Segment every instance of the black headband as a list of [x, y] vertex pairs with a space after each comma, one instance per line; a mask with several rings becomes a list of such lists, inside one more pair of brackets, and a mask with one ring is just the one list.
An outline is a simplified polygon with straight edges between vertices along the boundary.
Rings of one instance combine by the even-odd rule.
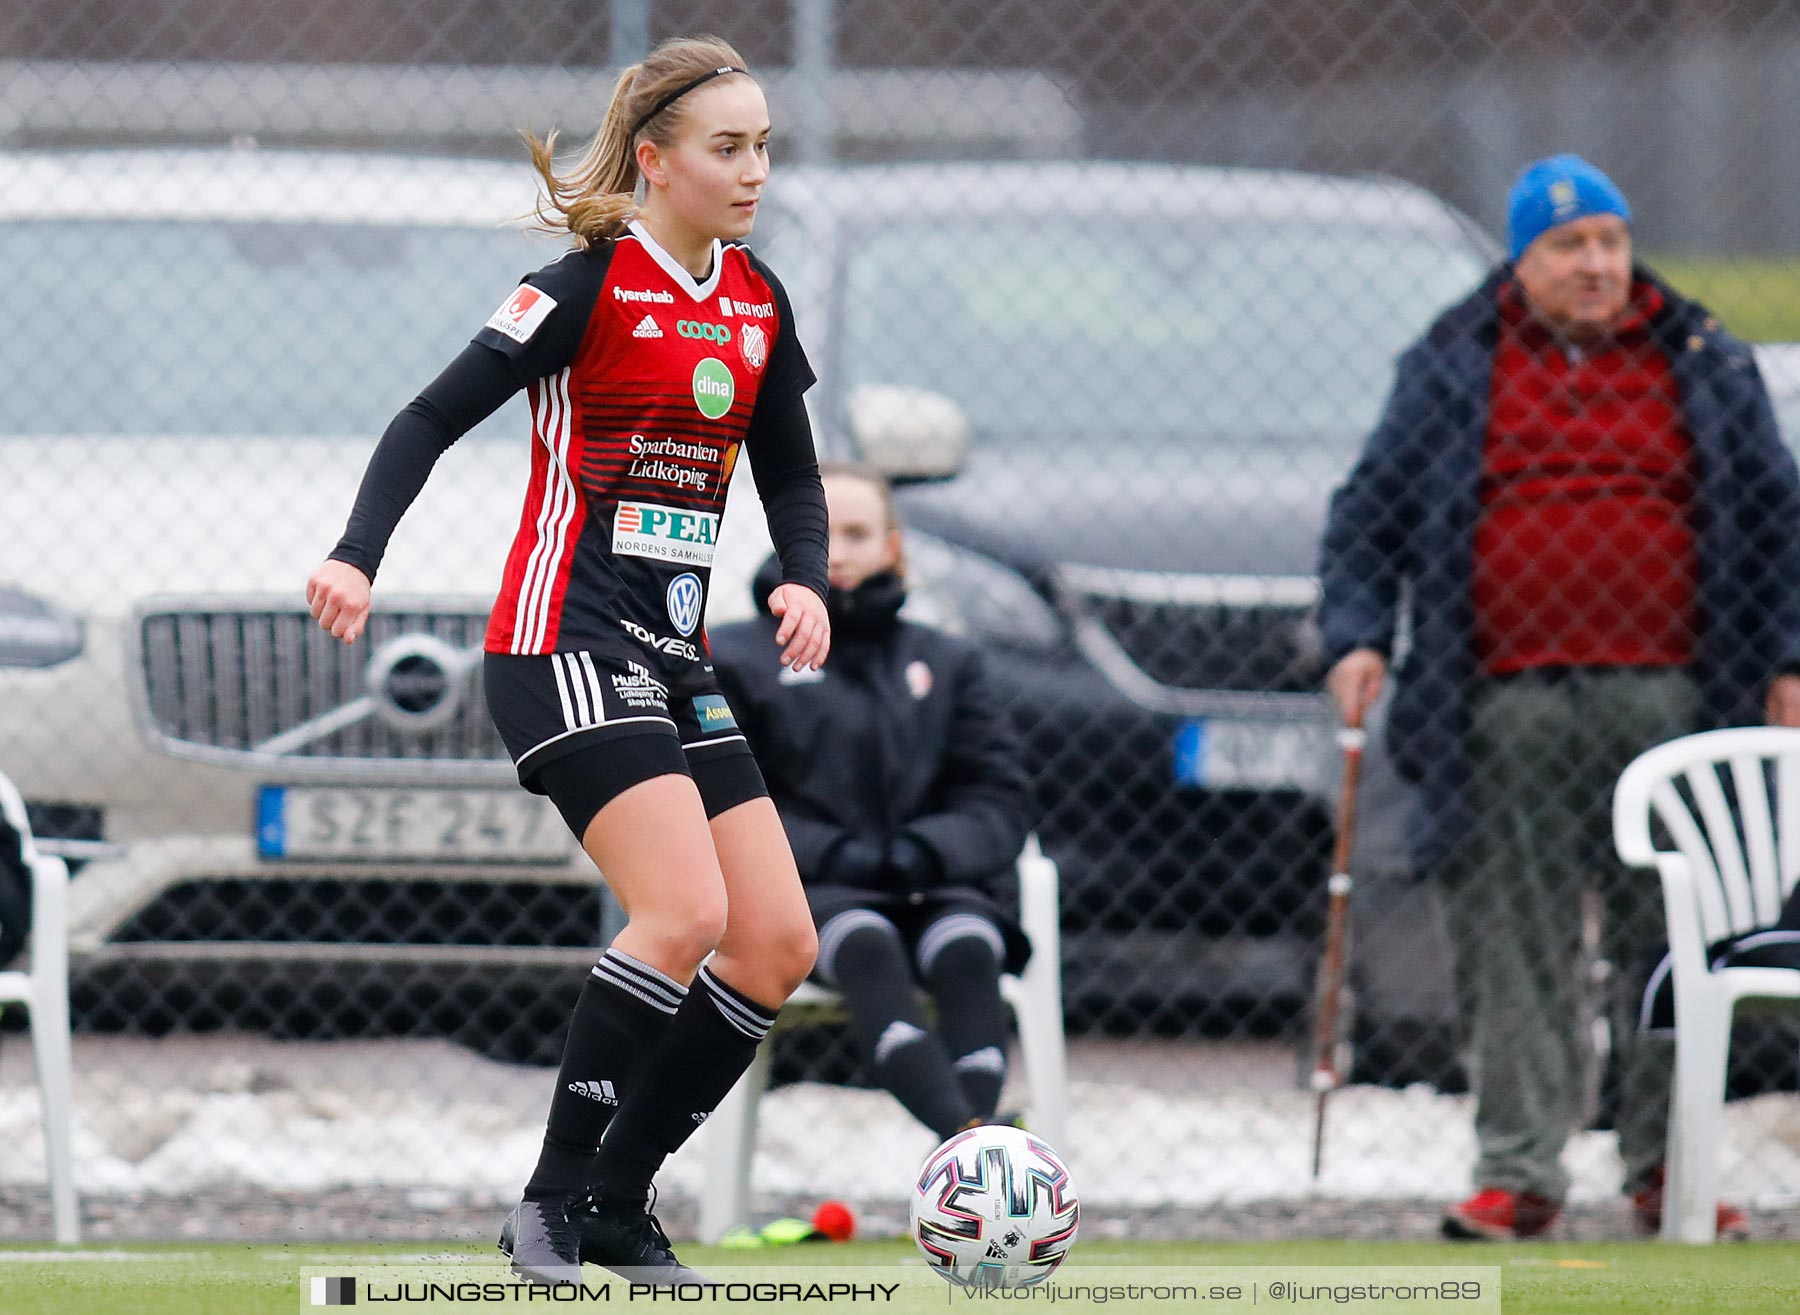
[[728, 65], [713, 69], [681, 85], [661, 98], [650, 110], [641, 117], [633, 127], [630, 135], [632, 140], [658, 115], [679, 99], [700, 86], [718, 77], [735, 73], [747, 74], [747, 69]]

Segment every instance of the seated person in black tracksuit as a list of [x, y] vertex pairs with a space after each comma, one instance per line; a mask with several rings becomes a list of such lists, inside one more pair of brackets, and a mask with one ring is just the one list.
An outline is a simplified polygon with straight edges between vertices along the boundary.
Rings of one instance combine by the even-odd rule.
[[[844, 993], [858, 1044], [880, 1082], [940, 1138], [994, 1118], [1005, 1074], [1007, 1019], [998, 984], [1001, 972], [1018, 972], [1030, 952], [1023, 931], [993, 898], [999, 883], [1010, 880], [1033, 815], [1017, 734], [993, 695], [977, 648], [958, 638], [900, 619], [905, 590], [901, 535], [887, 481], [872, 468], [825, 462], [820, 464], [829, 512], [832, 653], [822, 669], [797, 672], [781, 667], [768, 637], [777, 624], [771, 615], [708, 632], [720, 686], [753, 748], [790, 840], [820, 934], [816, 977]], [[757, 578], [756, 597], [764, 600], [780, 576], [773, 560]], [[916, 996], [921, 982], [937, 1004], [935, 1030]]]

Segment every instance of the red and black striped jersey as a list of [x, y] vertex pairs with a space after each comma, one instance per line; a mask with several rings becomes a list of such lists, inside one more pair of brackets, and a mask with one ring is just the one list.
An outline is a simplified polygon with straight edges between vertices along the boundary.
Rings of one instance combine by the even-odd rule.
[[568, 255], [526, 278], [473, 340], [504, 355], [529, 396], [533, 430], [530, 483], [485, 642], [490, 653], [537, 654], [594, 647], [647, 646], [672, 659], [699, 660], [707, 588], [730, 478], [756, 408], [790, 402], [813, 383], [814, 375], [793, 330], [789, 300], [775, 276], [745, 246], [715, 242], [710, 276], [698, 281], [634, 222], [623, 236]]

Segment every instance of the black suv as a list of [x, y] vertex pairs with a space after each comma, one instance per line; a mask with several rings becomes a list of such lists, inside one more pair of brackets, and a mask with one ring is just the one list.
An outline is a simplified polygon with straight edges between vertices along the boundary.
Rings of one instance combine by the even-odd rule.
[[[1487, 268], [1492, 249], [1463, 217], [1422, 191], [1389, 181], [1204, 168], [1068, 163], [782, 170], [755, 237], [792, 292], [799, 328], [822, 379], [811, 406], [827, 448], [882, 464], [899, 479], [918, 613], [983, 639], [1031, 749], [1045, 845], [1064, 875], [1065, 999], [1076, 1024], [1155, 1030], [1277, 1027], [1305, 1008], [1323, 899], [1335, 758], [1316, 627], [1314, 560], [1326, 503], [1376, 416], [1398, 351]], [[1391, 774], [1377, 761], [1361, 865], [1398, 866]]]

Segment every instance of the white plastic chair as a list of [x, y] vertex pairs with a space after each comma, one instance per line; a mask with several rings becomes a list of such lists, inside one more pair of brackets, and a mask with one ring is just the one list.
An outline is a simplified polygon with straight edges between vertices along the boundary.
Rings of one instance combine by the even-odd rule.
[[67, 933], [67, 866], [61, 858], [41, 852], [33, 840], [23, 800], [13, 783], [0, 772], [0, 814], [20, 837], [23, 862], [31, 877], [33, 901], [27, 968], [0, 972], [0, 1011], [11, 1002], [27, 1007], [37, 1072], [51, 1193], [55, 1242], [72, 1246], [79, 1241], [78, 1211], [72, 1171], [71, 1130], [72, 1066], [69, 1009]]
[[[1043, 854], [1035, 837], [1029, 838], [1018, 860], [1021, 922], [1032, 945], [1032, 955], [1021, 975], [1002, 977], [1001, 990], [1017, 1021], [1022, 1062], [1030, 1090], [1031, 1127], [1054, 1147], [1062, 1148], [1066, 1126], [1066, 1061], [1061, 988], [1058, 876], [1055, 864]], [[750, 1067], [705, 1124], [705, 1176], [700, 1195], [699, 1237], [710, 1243], [749, 1218], [752, 1165], [760, 1100], [768, 1085], [772, 1048], [765, 1040]], [[801, 986], [778, 1014], [776, 1030], [841, 1012], [842, 1000], [836, 992], [810, 982]]]
[[[1616, 849], [1625, 863], [1658, 870], [1663, 888], [1675, 999], [1676, 1055], [1661, 1237], [1667, 1240], [1707, 1243], [1715, 1241], [1716, 1163], [1731, 1027], [1740, 1002], [1784, 1002], [1777, 1007], [1800, 1008], [1800, 971], [1766, 967], [1709, 968], [1707, 946], [1773, 922], [1800, 872], [1800, 729], [1751, 728], [1716, 731], [1685, 737], [1645, 752], [1627, 767], [1615, 790], [1613, 820]], [[1656, 849], [1652, 840], [1652, 819], [1660, 821], [1675, 849]], [[1691, 805], [1677, 783], [1685, 782]], [[1772, 765], [1773, 800], [1768, 785]]]

